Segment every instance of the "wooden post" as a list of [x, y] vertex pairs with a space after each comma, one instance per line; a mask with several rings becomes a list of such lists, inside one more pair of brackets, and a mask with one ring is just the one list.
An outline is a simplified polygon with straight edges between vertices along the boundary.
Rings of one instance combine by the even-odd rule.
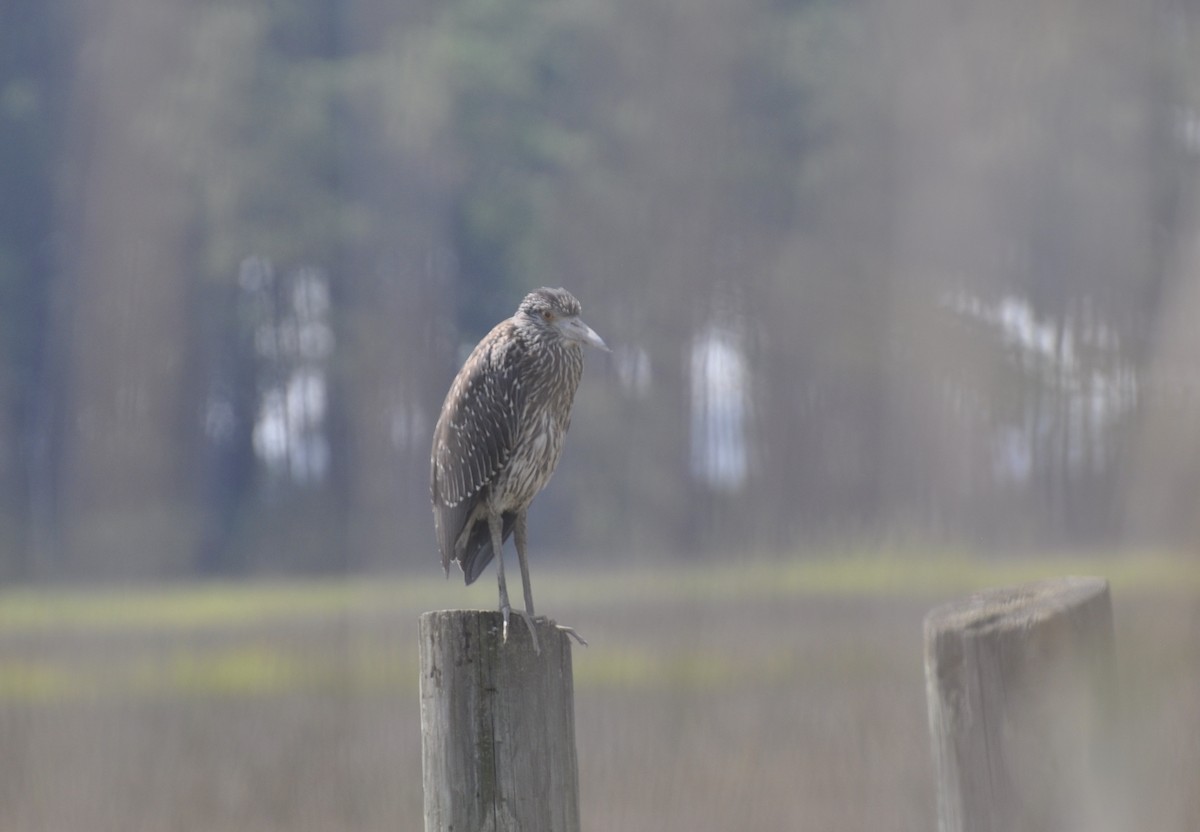
[[924, 624], [927, 701], [938, 789], [937, 804], [939, 832], [1069, 832], [1087, 827], [1099, 791], [1096, 779], [1111, 689], [1112, 617], [1108, 584], [1104, 579], [1071, 577], [988, 591], [933, 609]]
[[537, 624], [541, 653], [535, 655], [527, 627], [517, 614], [511, 616], [508, 642], [502, 644], [500, 612], [456, 610], [424, 613], [420, 618], [420, 680], [425, 832], [579, 832], [578, 779], [574, 729], [573, 683], [570, 642], [566, 635], [544, 620]]

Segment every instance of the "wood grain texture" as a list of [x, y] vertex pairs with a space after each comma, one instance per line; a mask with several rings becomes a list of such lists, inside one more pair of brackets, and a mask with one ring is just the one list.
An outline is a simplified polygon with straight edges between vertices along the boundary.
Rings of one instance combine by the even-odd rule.
[[1110, 710], [1112, 644], [1112, 613], [1108, 584], [1104, 579], [1069, 577], [983, 592], [932, 610], [925, 619], [925, 665], [927, 697], [938, 790], [938, 815], [940, 832], [1066, 832], [1085, 827], [1091, 814], [1086, 805], [1096, 796], [1096, 768]]
[[529, 632], [518, 616], [511, 617], [508, 643], [501, 643], [499, 611], [453, 611], [427, 612], [420, 617], [420, 676], [425, 832], [579, 832], [579, 812], [571, 650], [568, 638], [548, 621], [537, 623], [541, 654], [533, 652]]

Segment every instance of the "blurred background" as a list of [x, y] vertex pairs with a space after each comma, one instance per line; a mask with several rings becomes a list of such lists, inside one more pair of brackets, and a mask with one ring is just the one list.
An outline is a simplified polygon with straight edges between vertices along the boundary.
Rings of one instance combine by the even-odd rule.
[[537, 285], [568, 287], [613, 353], [590, 352], [563, 464], [530, 513], [533, 581], [543, 610], [578, 626], [596, 646], [576, 654], [584, 825], [594, 829], [930, 829], [933, 801], [920, 665], [920, 617], [933, 601], [980, 585], [1063, 569], [1112, 575], [1133, 703], [1144, 706], [1142, 771], [1159, 828], [1197, 828], [1200, 631], [1200, 8], [1183, 0], [688, 0], [248, 0], [1, 0], [0, 5], [0, 581], [0, 824], [6, 829], [419, 829], [420, 785], [415, 703], [415, 613], [439, 606], [494, 606], [495, 585], [441, 581], [428, 502], [429, 438], [448, 384], [470, 347]]

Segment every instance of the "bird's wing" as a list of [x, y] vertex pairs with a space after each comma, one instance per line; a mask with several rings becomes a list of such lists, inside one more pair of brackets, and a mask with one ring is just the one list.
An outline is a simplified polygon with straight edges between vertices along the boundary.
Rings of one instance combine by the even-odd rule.
[[440, 549], [444, 568], [455, 558], [454, 545], [484, 492], [508, 461], [517, 437], [517, 422], [524, 405], [524, 395], [518, 376], [521, 342], [506, 331], [506, 322], [498, 326], [476, 347], [451, 386], [435, 429], [431, 463], [431, 488]]

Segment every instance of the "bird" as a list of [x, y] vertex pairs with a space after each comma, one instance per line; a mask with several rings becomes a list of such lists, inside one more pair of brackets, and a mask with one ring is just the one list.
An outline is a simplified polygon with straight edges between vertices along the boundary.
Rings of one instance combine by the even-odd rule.
[[565, 289], [542, 287], [524, 296], [514, 315], [498, 324], [476, 345], [450, 385], [434, 430], [431, 457], [431, 494], [437, 541], [447, 578], [452, 561], [459, 563], [467, 586], [478, 578], [492, 558], [496, 558], [503, 642], [507, 642], [511, 609], [505, 579], [502, 544], [514, 535], [526, 608], [520, 613], [531, 633], [534, 650], [541, 653], [533, 621], [534, 610], [527, 558], [527, 512], [535, 496], [546, 486], [559, 462], [583, 368], [583, 346], [610, 351], [599, 335], [581, 319], [581, 303]]

